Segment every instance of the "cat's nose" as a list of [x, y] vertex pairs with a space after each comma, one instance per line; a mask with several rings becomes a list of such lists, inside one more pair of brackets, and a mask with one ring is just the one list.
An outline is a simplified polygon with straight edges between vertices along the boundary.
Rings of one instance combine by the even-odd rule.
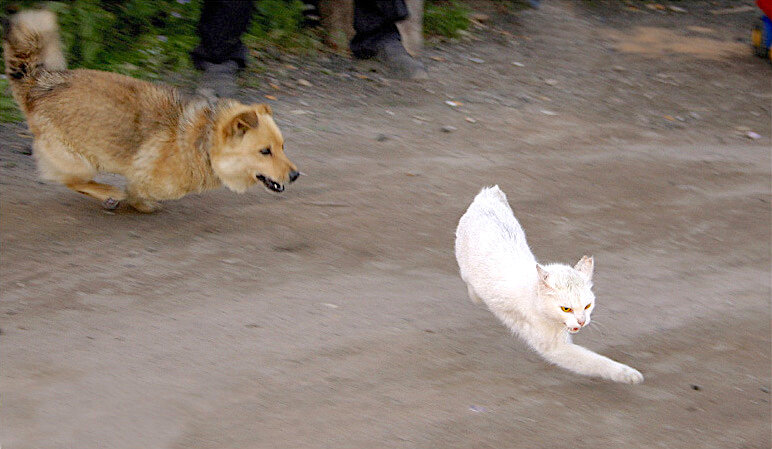
[[585, 324], [586, 320], [584, 319], [577, 319], [577, 323], [581, 326], [583, 326]]

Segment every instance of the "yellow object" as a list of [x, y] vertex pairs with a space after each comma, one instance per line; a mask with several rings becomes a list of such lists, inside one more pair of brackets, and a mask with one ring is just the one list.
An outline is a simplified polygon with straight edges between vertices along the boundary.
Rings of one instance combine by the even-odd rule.
[[760, 29], [753, 29], [752, 32], [751, 38], [751, 42], [754, 47], [761, 47], [762, 43], [762, 34]]

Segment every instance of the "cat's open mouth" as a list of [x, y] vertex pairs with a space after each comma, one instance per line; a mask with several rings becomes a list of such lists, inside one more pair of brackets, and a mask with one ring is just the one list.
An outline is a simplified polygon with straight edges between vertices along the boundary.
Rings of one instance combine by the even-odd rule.
[[568, 331], [573, 334], [579, 332], [581, 329], [581, 327], [570, 327], [569, 326]]

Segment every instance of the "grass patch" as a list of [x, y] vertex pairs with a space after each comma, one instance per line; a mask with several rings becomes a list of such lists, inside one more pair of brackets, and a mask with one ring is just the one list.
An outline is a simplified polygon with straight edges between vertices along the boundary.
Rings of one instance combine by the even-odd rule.
[[250, 27], [243, 40], [246, 45], [254, 49], [262, 49], [268, 47], [276, 47], [283, 52], [299, 54], [307, 54], [322, 48], [321, 40], [315, 30], [304, 27], [304, 19], [303, 12], [306, 5], [300, 0], [261, 0], [256, 3], [256, 11]]
[[0, 80], [0, 123], [14, 123], [23, 120], [23, 116], [12, 97], [8, 80], [3, 76]]
[[439, 36], [451, 38], [455, 38], [459, 36], [461, 31], [466, 31], [470, 25], [470, 21], [469, 17], [470, 11], [469, 7], [457, 0], [430, 0], [425, 3], [423, 26], [425, 36]]
[[[14, 1], [21, 9], [43, 6], [57, 13], [65, 49], [68, 67], [106, 70], [145, 79], [158, 79], [169, 73], [192, 72], [193, 67], [189, 54], [199, 41], [196, 28], [204, 0], [79, 0], [42, 2], [30, 0]], [[284, 52], [307, 52], [319, 47], [320, 40], [310, 31], [302, 28], [304, 4], [299, 0], [262, 0], [257, 3], [250, 27], [243, 37], [244, 43], [253, 48], [278, 47]]]

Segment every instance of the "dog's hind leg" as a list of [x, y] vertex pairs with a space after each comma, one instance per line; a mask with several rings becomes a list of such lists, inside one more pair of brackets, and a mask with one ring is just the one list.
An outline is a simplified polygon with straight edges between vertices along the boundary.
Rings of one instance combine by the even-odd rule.
[[106, 209], [115, 209], [121, 201], [126, 198], [126, 194], [122, 189], [106, 184], [94, 182], [93, 178], [97, 175], [97, 170], [89, 160], [62, 143], [43, 139], [34, 141], [34, 155], [37, 160], [39, 172], [44, 179], [58, 182], [77, 192], [99, 200]]
[[79, 181], [66, 182], [65, 184], [68, 188], [96, 199], [102, 202], [103, 207], [110, 210], [117, 208], [120, 202], [126, 198], [126, 193], [122, 190], [111, 185], [90, 181]]

